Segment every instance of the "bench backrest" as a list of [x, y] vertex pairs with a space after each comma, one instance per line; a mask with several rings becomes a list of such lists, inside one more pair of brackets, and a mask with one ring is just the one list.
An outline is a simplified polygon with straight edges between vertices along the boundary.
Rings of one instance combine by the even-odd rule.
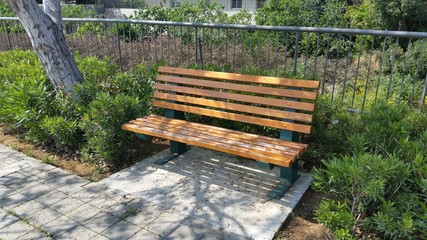
[[156, 79], [153, 105], [158, 107], [185, 112], [254, 124], [298, 132], [307, 133], [311, 132], [312, 113], [315, 107], [315, 102], [319, 85], [318, 81], [258, 76], [199, 70], [194, 70], [160, 66]]

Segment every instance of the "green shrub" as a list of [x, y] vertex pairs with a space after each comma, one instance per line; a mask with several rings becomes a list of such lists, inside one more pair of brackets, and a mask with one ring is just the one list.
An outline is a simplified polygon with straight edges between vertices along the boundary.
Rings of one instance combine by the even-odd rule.
[[317, 98], [315, 112], [313, 113], [312, 134], [303, 136], [303, 142], [307, 143], [311, 146], [306, 153], [302, 156], [302, 160], [308, 161], [315, 165], [319, 165], [321, 160], [327, 160], [337, 156], [350, 153], [351, 150], [348, 138], [350, 134], [360, 127], [358, 122], [359, 114], [348, 112], [344, 103], [337, 101], [331, 100], [329, 96], [325, 96]]
[[58, 150], [65, 150], [67, 153], [69, 149], [76, 149], [79, 143], [80, 136], [78, 131], [77, 124], [77, 119], [67, 119], [61, 116], [56, 116], [52, 117], [47, 117], [41, 120], [40, 126], [40, 130], [44, 131], [47, 137], [49, 137], [52, 141], [53, 146]]
[[5, 0], [1, 0], [0, 3], [0, 17], [14, 17], [15, 15], [9, 5], [7, 1]]
[[[348, 147], [350, 151], [346, 155], [323, 161], [325, 168], [313, 170], [314, 181], [313, 186], [316, 190], [329, 193], [336, 199], [340, 199], [340, 202], [330, 201], [320, 205], [316, 213], [317, 219], [331, 229], [337, 238], [348, 232], [354, 237], [365, 237], [371, 233], [381, 239], [424, 239], [427, 223], [426, 219], [427, 209], [425, 205], [427, 198], [427, 133], [426, 115], [417, 111], [412, 111], [405, 105], [389, 104], [385, 102], [378, 102], [370, 107], [369, 111], [361, 114], [358, 125], [348, 132]], [[342, 224], [350, 212], [353, 219], [351, 227]], [[327, 215], [328, 211], [333, 214]]]
[[115, 96], [105, 93], [99, 92], [94, 101], [89, 104], [87, 113], [85, 113], [78, 126], [83, 130], [87, 142], [84, 150], [86, 158], [90, 156], [92, 158], [87, 160], [99, 159], [114, 165], [119, 166], [123, 164], [128, 160], [130, 155], [127, 151], [128, 147], [133, 136], [133, 134], [120, 128], [122, 124], [143, 114], [147, 111], [147, 106], [141, 106], [137, 97], [130, 97], [123, 94], [119, 94]]
[[0, 121], [9, 125], [9, 127], [20, 128], [27, 131], [27, 137], [39, 143], [43, 142], [45, 138], [44, 134], [39, 134], [39, 124], [42, 119], [53, 114], [54, 110], [53, 104], [55, 96], [51, 86], [38, 61], [36, 56], [33, 52], [13, 50], [9, 52], [0, 52]]
[[334, 233], [335, 239], [352, 239], [352, 234], [351, 234], [353, 226], [354, 221], [355, 221], [350, 208], [346, 202], [342, 203], [338, 201], [326, 200], [321, 202], [315, 212], [316, 219], [323, 224]]
[[122, 164], [118, 160], [131, 158], [130, 152], [126, 150], [132, 134], [126, 133], [120, 129], [120, 125], [138, 116], [147, 114], [151, 109], [150, 103], [152, 95], [152, 81], [158, 66], [149, 67], [142, 65], [127, 73], [119, 73], [117, 67], [110, 65], [108, 59], [98, 59], [94, 57], [81, 58], [77, 56], [76, 60], [85, 77], [85, 82], [75, 86], [74, 93], [67, 96], [60, 92], [54, 92], [34, 52], [13, 50], [15, 51], [0, 52], [0, 122], [5, 123], [8, 127], [17, 129], [24, 133], [25, 137], [34, 142], [48, 147], [59, 152], [68, 152], [83, 149], [87, 156], [94, 155], [93, 161], [104, 161], [116, 165]]
[[92, 9], [82, 5], [64, 5], [61, 10], [62, 12], [62, 17], [65, 18], [93, 18], [97, 17], [97, 16], [96, 12]]

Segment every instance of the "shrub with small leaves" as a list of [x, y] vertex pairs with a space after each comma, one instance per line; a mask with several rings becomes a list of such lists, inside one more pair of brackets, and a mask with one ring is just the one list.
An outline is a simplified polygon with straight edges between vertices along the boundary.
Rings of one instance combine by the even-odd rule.
[[119, 94], [113, 97], [111, 94], [99, 92], [94, 101], [89, 104], [87, 111], [78, 126], [83, 130], [87, 143], [84, 147], [83, 151], [86, 157], [91, 156], [91, 159], [85, 159], [91, 161], [97, 159], [105, 161], [113, 165], [119, 166], [125, 164], [130, 155], [127, 150], [133, 135], [133, 134], [120, 128], [122, 124], [130, 120], [142, 115], [147, 112], [148, 106], [141, 106], [138, 98]]

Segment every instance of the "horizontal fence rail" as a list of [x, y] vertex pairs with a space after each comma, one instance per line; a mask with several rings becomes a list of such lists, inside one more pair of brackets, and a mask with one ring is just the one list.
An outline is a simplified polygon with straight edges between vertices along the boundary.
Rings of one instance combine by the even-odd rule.
[[[381, 99], [397, 102], [405, 102], [414, 106], [424, 106], [426, 102], [427, 82], [427, 33], [415, 32], [389, 31], [328, 28], [269, 26], [169, 22], [117, 19], [64, 19], [64, 29], [70, 49], [76, 54], [87, 56], [107, 57], [123, 71], [130, 70], [140, 63], [151, 64], [160, 62], [164, 65], [200, 68], [242, 73], [310, 79], [316, 79], [321, 81], [320, 93], [331, 98], [343, 101], [349, 109], [364, 110], [369, 104]], [[0, 17], [0, 51], [15, 49], [31, 49], [31, 44], [18, 19]]]

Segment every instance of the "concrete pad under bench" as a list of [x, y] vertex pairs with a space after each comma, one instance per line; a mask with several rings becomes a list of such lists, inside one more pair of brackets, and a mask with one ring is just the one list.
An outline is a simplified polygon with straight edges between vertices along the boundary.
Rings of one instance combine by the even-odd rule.
[[144, 228], [160, 236], [175, 239], [181, 239], [185, 234], [187, 239], [197, 239], [204, 237], [222, 236], [227, 239], [272, 239], [298, 202], [309, 186], [312, 178], [310, 174], [302, 174], [296, 182], [281, 199], [267, 199], [267, 194], [279, 182], [278, 173], [259, 170], [254, 161], [235, 157], [230, 155], [192, 146], [191, 150], [164, 165], [156, 165], [153, 161], [167, 154], [169, 150], [164, 151], [107, 178], [99, 182], [110, 187], [129, 193], [145, 202], [134, 218], [140, 215], [152, 216], [146, 220]]

